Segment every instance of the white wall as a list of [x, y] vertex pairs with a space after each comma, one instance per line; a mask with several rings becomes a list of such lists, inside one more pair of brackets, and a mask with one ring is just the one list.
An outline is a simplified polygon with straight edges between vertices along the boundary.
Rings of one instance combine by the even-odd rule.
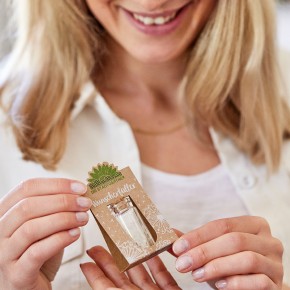
[[287, 50], [290, 52], [290, 3], [287, 4], [279, 5], [277, 10], [278, 14], [277, 16], [278, 24], [277, 22], [278, 30], [278, 41], [279, 45], [282, 49]]

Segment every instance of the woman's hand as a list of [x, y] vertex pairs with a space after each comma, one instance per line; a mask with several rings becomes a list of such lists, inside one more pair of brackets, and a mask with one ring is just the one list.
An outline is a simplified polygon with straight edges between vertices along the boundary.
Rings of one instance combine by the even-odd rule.
[[205, 282], [217, 281], [215, 284], [218, 289], [245, 290], [247, 289], [252, 290], [267, 289], [275, 290], [282, 289], [283, 269], [282, 262], [283, 248], [281, 242], [272, 236], [269, 225], [263, 218], [247, 216], [233, 218], [223, 219], [211, 222], [180, 237], [173, 245], [173, 251], [178, 257], [176, 263], [176, 267], [179, 272], [185, 273], [191, 271], [195, 281], [200, 282]]
[[80, 235], [80, 226], [84, 226], [88, 220], [88, 214], [85, 212], [91, 207], [91, 202], [89, 199], [79, 196], [87, 191], [85, 185], [68, 179], [31, 179], [20, 184], [0, 200], [0, 281], [1, 289], [10, 290], [40, 290], [51, 289], [50, 283], [54, 278], [61, 262], [63, 249], [78, 239]]
[[104, 248], [97, 246], [88, 251], [89, 256], [96, 262], [94, 263], [86, 263], [81, 265], [81, 268], [90, 286], [95, 290], [119, 290], [123, 289], [130, 290], [136, 290], [140, 289], [153, 290], [163, 289], [170, 290], [175, 290], [180, 289], [177, 284], [164, 265], [159, 257], [155, 257], [147, 261], [147, 264], [154, 280], [154, 282], [143, 265], [139, 265], [127, 271], [127, 276], [125, 273], [121, 273], [114, 262], [112, 257]]

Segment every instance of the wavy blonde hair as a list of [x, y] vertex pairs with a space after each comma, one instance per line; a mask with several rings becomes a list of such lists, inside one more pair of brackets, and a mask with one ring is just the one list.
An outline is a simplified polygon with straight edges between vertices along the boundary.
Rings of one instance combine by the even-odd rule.
[[[266, 163], [271, 170], [277, 168], [280, 160], [283, 140], [289, 137], [290, 127], [290, 113], [285, 101], [282, 97], [282, 86], [277, 61], [275, 43], [275, 8], [274, 0], [262, 0], [258, 1], [246, 0], [241, 1], [223, 0], [217, 3], [215, 11], [192, 47], [185, 77], [184, 87], [185, 103], [190, 110], [189, 115], [195, 127], [210, 126], [233, 139], [239, 148], [248, 154], [255, 163]], [[102, 33], [83, 0], [53, 0], [49, 1], [37, 0], [14, 0], [18, 28], [17, 41], [4, 69], [0, 83], [0, 93], [8, 102], [6, 106], [19, 148], [23, 153], [24, 159], [35, 161], [50, 169], [54, 168], [62, 157], [66, 144], [66, 139], [71, 111], [84, 83], [99, 69], [102, 53]]]

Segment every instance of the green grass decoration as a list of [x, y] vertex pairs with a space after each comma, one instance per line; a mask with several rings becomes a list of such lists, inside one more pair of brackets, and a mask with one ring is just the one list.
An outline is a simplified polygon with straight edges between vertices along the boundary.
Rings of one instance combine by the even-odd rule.
[[116, 167], [112, 164], [110, 164], [105, 162], [101, 164], [99, 164], [95, 167], [93, 167], [91, 172], [89, 172], [88, 185], [92, 192], [93, 193], [94, 193], [118, 181], [124, 179], [124, 177], [117, 167]]

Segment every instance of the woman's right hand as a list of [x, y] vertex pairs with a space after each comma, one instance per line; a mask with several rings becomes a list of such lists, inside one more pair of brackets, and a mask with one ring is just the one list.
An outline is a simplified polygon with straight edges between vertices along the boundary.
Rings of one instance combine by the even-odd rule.
[[86, 186], [76, 181], [65, 179], [38, 179], [26, 180], [12, 190], [0, 200], [0, 281], [1, 289], [10, 290], [40, 290], [51, 289], [51, 282], [56, 274], [60, 265], [63, 249], [78, 239], [80, 235], [80, 226], [84, 226], [88, 220], [88, 216], [87, 212], [91, 206], [91, 200], [81, 196], [86, 192]]
[[140, 264], [129, 270], [125, 274], [120, 272], [113, 258], [109, 252], [100, 246], [97, 246], [87, 251], [88, 255], [95, 261], [79, 265], [89, 284], [93, 290], [139, 290], [143, 289], [158, 290], [181, 290], [174, 279], [165, 266], [160, 257], [156, 256], [147, 261], [148, 270], [141, 264]]

